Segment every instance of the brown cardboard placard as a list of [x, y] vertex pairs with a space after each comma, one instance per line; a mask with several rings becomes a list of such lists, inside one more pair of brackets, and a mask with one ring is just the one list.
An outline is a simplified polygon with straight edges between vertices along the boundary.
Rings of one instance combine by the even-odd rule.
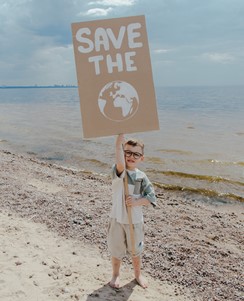
[[158, 130], [159, 126], [150, 57], [145, 20], [144, 16], [128, 17], [73, 23], [72, 28], [73, 41], [77, 75], [84, 138], [89, 138], [114, 135], [121, 133], [128, 133]]

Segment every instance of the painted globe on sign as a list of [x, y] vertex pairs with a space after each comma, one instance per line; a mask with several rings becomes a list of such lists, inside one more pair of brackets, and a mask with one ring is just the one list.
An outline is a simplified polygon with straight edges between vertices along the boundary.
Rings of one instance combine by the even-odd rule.
[[134, 116], [138, 109], [139, 105], [139, 98], [137, 92], [133, 86], [126, 82], [122, 81], [113, 81], [105, 85], [99, 93], [98, 104], [100, 111], [103, 115], [105, 117], [110, 120], [114, 121], [118, 121], [118, 122], [126, 120]]

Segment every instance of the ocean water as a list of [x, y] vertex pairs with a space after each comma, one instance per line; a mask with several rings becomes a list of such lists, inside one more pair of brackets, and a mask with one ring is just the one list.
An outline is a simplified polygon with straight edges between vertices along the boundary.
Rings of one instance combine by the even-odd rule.
[[[244, 201], [244, 86], [235, 87], [170, 87], [156, 88], [157, 102], [160, 125], [160, 130], [151, 132], [130, 134], [129, 136], [137, 137], [145, 141], [145, 153], [146, 157], [141, 167], [155, 184], [166, 189], [179, 190], [210, 198], [219, 199], [231, 198]], [[106, 137], [88, 140], [82, 140], [82, 128], [78, 92], [76, 88], [8, 88], [0, 89], [0, 147], [14, 149], [19, 152], [28, 154], [34, 157], [68, 167], [98, 173], [109, 174], [114, 158], [114, 147], [115, 137]]]

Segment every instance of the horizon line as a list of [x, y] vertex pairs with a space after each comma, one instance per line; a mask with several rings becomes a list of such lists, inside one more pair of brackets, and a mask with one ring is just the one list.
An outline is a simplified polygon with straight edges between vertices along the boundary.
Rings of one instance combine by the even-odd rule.
[[60, 85], [56, 84], [54, 85], [0, 85], [1, 90], [2, 89], [13, 88], [78, 88], [78, 86], [76, 85], [66, 84], [68, 85], [62, 84]]

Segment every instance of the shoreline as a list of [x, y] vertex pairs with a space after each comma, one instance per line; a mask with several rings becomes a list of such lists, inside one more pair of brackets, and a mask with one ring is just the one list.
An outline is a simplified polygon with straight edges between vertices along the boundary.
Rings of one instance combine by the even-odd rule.
[[[157, 178], [155, 179], [151, 172], [150, 167], [146, 172], [152, 182], [154, 186], [161, 190], [183, 195], [183, 197], [188, 197], [196, 200], [197, 201], [204, 202], [208, 199], [214, 203], [221, 203], [244, 202], [244, 197], [239, 194], [235, 194], [231, 192], [221, 192], [216, 189], [210, 187], [208, 188], [204, 186], [202, 187], [194, 187], [194, 185], [190, 186], [186, 184], [174, 183], [169, 183], [169, 181], [161, 181]], [[54, 166], [63, 167], [64, 169], [68, 169], [94, 175], [103, 175], [109, 177], [110, 168], [108, 168], [108, 164], [104, 162], [99, 161], [96, 159], [93, 160], [89, 158], [85, 159], [84, 158], [80, 158], [84, 168], [80, 168], [77, 164], [68, 163], [57, 157], [42, 156], [38, 153], [26, 150], [27, 149], [21, 149], [16, 145], [11, 144], [9, 141], [0, 139], [0, 143], [4, 143], [0, 146], [0, 150], [3, 150], [29, 157], [34, 160], [52, 164]], [[200, 175], [179, 172], [173, 171], [161, 171], [160, 174], [173, 174], [182, 176], [183, 183], [185, 178], [198, 178], [198, 180], [203, 181], [207, 178], [211, 183], [220, 182], [228, 182], [233, 184], [237, 183], [243, 186], [244, 183], [232, 180], [228, 180], [220, 176]], [[103, 170], [105, 165], [105, 172], [101, 172], [101, 168]], [[96, 165], [101, 163], [101, 166]], [[88, 166], [92, 168], [88, 169]]]
[[[214, 204], [206, 203], [184, 198], [182, 193], [167, 191], [155, 187], [159, 205], [158, 209], [149, 208], [145, 215], [145, 249], [143, 255], [143, 270], [153, 279], [176, 287], [175, 295], [173, 300], [181, 300], [176, 298], [189, 295], [187, 300], [241, 300], [242, 288], [241, 280], [243, 256], [243, 243], [242, 239], [243, 227], [243, 203]], [[50, 231], [55, 233], [64, 240], [77, 240], [84, 245], [95, 248], [104, 260], [109, 262], [109, 256], [106, 245], [106, 228], [110, 206], [110, 180], [105, 176], [97, 174], [89, 174], [34, 159], [30, 156], [24, 156], [0, 149], [0, 186], [1, 194], [0, 198], [1, 212], [15, 216], [23, 218], [29, 221], [45, 225]], [[130, 266], [130, 258], [125, 258], [123, 265]], [[110, 280], [104, 278], [104, 282]]]

